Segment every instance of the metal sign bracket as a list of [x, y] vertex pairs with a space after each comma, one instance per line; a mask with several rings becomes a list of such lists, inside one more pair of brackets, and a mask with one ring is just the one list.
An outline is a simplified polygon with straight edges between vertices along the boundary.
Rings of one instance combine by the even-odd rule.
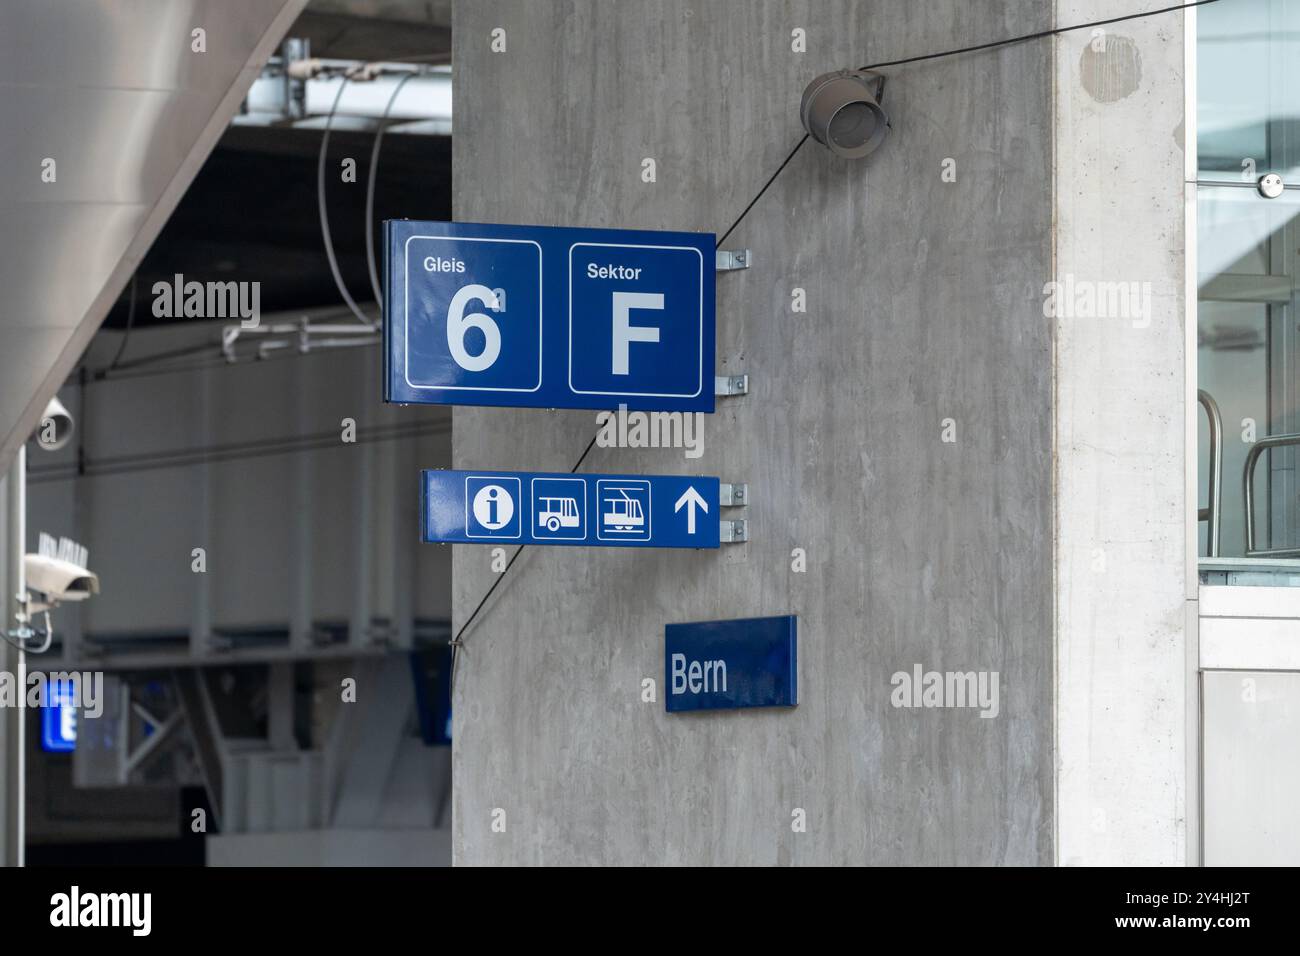
[[743, 543], [748, 541], [747, 522], [742, 519], [737, 520], [724, 520], [720, 522], [720, 542], [724, 544]]
[[746, 248], [739, 250], [715, 250], [715, 271], [720, 272], [748, 269], [752, 260], [752, 252]]
[[745, 506], [748, 502], [747, 483], [730, 483], [722, 482], [720, 486], [720, 506]]
[[749, 388], [749, 379], [747, 374], [725, 376], [715, 376], [714, 396], [732, 396], [748, 394]]

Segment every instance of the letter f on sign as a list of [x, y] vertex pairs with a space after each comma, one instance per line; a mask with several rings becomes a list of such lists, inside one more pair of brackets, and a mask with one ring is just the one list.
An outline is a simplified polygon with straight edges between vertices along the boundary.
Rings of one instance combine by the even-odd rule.
[[613, 301], [612, 373], [616, 375], [629, 375], [629, 346], [631, 342], [660, 342], [660, 331], [658, 326], [631, 326], [630, 321], [631, 309], [664, 310], [664, 295], [659, 293], [613, 292]]

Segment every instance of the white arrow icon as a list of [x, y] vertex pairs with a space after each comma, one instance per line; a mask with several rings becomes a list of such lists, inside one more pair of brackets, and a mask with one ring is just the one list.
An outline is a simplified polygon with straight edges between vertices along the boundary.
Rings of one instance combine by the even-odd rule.
[[696, 534], [696, 506], [708, 514], [708, 505], [704, 499], [693, 486], [689, 486], [683, 494], [675, 503], [674, 511], [679, 513], [684, 505], [688, 506], [687, 517], [687, 534]]

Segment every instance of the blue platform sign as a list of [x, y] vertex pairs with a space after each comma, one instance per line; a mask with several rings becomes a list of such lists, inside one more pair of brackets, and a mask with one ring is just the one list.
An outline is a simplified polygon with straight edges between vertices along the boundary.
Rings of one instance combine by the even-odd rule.
[[705, 477], [426, 470], [422, 472], [422, 540], [431, 543], [520, 544], [621, 547], [712, 548], [720, 547], [719, 478]]
[[385, 401], [397, 403], [492, 405], [526, 407], [613, 409], [622, 404], [633, 410], [714, 412], [715, 332], [714, 237], [710, 234], [392, 220], [385, 223], [386, 257], [384, 315]]
[[73, 752], [76, 746], [78, 715], [76, 686], [72, 677], [51, 681], [51, 702], [42, 708], [41, 719], [41, 748], [48, 752]]
[[665, 630], [665, 699], [667, 712], [797, 705], [797, 617], [784, 616], [666, 625]]

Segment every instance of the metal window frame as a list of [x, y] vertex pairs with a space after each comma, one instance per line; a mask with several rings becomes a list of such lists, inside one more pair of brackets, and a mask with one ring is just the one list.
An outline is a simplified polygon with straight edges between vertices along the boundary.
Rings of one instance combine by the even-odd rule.
[[1185, 501], [1192, 504], [1185, 509], [1185, 713], [1186, 863], [1190, 866], [1203, 866], [1204, 827], [1203, 812], [1203, 717], [1200, 660], [1199, 505], [1199, 413], [1197, 349], [1198, 337], [1198, 126], [1197, 122], [1198, 96], [1197, 56], [1198, 12], [1194, 6], [1184, 10], [1184, 270], [1184, 353]]
[[[1186, 559], [1187, 605], [1186, 625], [1187, 865], [1204, 866], [1204, 746], [1203, 671], [1228, 669], [1287, 670], [1300, 666], [1300, 655], [1290, 641], [1281, 641], [1278, 625], [1287, 623], [1289, 632], [1300, 617], [1300, 589], [1199, 584], [1199, 440], [1198, 335], [1199, 307], [1198, 260], [1198, 203], [1200, 186], [1218, 188], [1231, 183], [1200, 182], [1198, 147], [1198, 11], [1193, 7], [1184, 11], [1184, 109], [1185, 287], [1184, 320], [1185, 344], [1185, 469], [1187, 509]], [[1208, 565], [1292, 566], [1292, 560], [1261, 557], [1237, 559], [1206, 558]]]

